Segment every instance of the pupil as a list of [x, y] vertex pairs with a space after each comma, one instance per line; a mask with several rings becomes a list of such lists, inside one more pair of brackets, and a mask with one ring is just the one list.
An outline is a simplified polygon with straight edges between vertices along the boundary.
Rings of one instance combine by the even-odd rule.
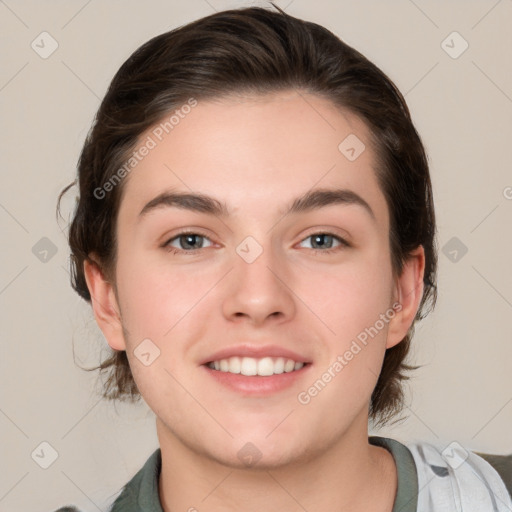
[[182, 236], [182, 247], [185, 248], [195, 248], [193, 247], [197, 241], [196, 239], [200, 236], [199, 235], [189, 234]]
[[322, 234], [320, 235], [315, 235], [314, 240], [315, 238], [315, 244], [320, 246], [321, 247], [329, 247], [329, 249], [332, 245], [332, 241], [331, 239], [331, 243], [327, 243], [325, 240], [326, 237], [330, 237], [330, 235]]

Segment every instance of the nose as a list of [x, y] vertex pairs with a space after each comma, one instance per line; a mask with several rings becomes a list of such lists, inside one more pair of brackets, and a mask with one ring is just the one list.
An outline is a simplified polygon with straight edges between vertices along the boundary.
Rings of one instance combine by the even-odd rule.
[[277, 260], [271, 253], [270, 249], [265, 251], [254, 261], [250, 264], [236, 254], [234, 264], [235, 268], [229, 275], [229, 281], [222, 307], [225, 318], [232, 322], [246, 322], [256, 326], [261, 326], [267, 322], [280, 323], [288, 321], [294, 316], [296, 308], [290, 274]]

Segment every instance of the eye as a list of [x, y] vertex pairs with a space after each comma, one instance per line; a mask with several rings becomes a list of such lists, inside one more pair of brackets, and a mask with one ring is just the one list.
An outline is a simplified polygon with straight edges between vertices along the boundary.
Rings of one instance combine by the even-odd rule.
[[[163, 246], [174, 253], [193, 252], [212, 245], [211, 241], [207, 237], [197, 233], [189, 232], [182, 232], [165, 243]], [[205, 241], [208, 241], [209, 245], [205, 245]]]
[[316, 251], [325, 252], [331, 252], [335, 251], [339, 248], [344, 246], [349, 248], [349, 244], [343, 239], [335, 235], [327, 233], [315, 233], [305, 238], [301, 243], [303, 243], [310, 240], [309, 247], [310, 248]]
[[[165, 248], [171, 252], [176, 253], [192, 253], [201, 249], [212, 246], [212, 241], [207, 237], [195, 232], [182, 232], [167, 241], [163, 246]], [[309, 248], [306, 244], [306, 248], [325, 253], [333, 252], [342, 247], [349, 247], [350, 245], [345, 240], [338, 236], [328, 233], [315, 233], [305, 238], [300, 244], [303, 244], [309, 241]]]

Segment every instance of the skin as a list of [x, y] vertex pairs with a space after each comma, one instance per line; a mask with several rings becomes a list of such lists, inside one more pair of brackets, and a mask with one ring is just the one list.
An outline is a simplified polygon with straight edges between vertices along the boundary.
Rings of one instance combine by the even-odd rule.
[[[393, 277], [389, 243], [389, 212], [375, 175], [375, 160], [366, 125], [353, 114], [336, 109], [329, 101], [314, 95], [289, 91], [255, 97], [228, 97], [200, 103], [127, 176], [117, 223], [119, 249], [114, 281], [109, 281], [95, 263], [87, 262], [85, 269], [96, 319], [112, 349], [126, 350], [134, 378], [145, 401], [154, 412], [163, 461], [159, 489], [163, 510], [246, 511], [276, 510], [297, 511], [392, 511], [397, 483], [395, 461], [385, 449], [368, 444], [368, 405], [387, 349], [402, 341], [412, 323], [423, 291], [424, 252], [421, 246], [411, 254], [400, 277]], [[306, 375], [290, 388], [268, 396], [250, 397], [222, 387], [199, 366], [201, 360], [219, 349], [247, 342], [254, 345], [274, 343], [304, 355], [313, 363]], [[398, 300], [402, 309], [306, 406], [298, 403], [297, 394], [309, 388], [364, 329], [373, 325]], [[208, 194], [225, 203], [232, 214], [226, 218], [165, 206], [139, 216], [145, 204], [167, 190]], [[305, 212], [282, 216], [286, 205], [312, 188], [345, 188], [355, 191], [370, 205], [376, 219], [356, 204], [336, 204]], [[185, 250], [176, 235], [185, 227], [208, 237], [194, 254], [174, 254], [161, 245], [171, 239], [172, 247]], [[334, 253], [314, 252], [311, 234], [328, 232], [347, 240], [348, 248], [333, 240]], [[362, 154], [352, 163], [337, 148], [350, 133], [367, 144]], [[261, 255], [250, 265], [236, 253], [236, 247], [249, 235], [264, 249]], [[160, 349], [160, 356], [147, 367], [134, 356], [135, 348], [147, 337]], [[257, 465], [248, 467], [236, 454], [249, 441], [262, 453]]]

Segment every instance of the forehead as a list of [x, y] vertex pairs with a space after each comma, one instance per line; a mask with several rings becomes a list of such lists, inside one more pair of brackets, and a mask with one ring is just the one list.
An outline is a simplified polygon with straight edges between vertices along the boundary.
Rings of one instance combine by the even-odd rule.
[[336, 107], [327, 99], [300, 91], [286, 91], [277, 93], [255, 96], [231, 96], [209, 101], [198, 101], [194, 107], [173, 110], [141, 136], [136, 152], [145, 146], [151, 149], [146, 151], [126, 178], [119, 216], [132, 218], [139, 214], [146, 203], [167, 190], [199, 193], [215, 197], [228, 206], [229, 210], [262, 215], [261, 209], [264, 204], [266, 214], [281, 212], [284, 205], [313, 188], [343, 188], [352, 190], [363, 197], [371, 206], [383, 228], [387, 223], [387, 205], [376, 181], [374, 152], [370, 144], [368, 128], [356, 115]]

